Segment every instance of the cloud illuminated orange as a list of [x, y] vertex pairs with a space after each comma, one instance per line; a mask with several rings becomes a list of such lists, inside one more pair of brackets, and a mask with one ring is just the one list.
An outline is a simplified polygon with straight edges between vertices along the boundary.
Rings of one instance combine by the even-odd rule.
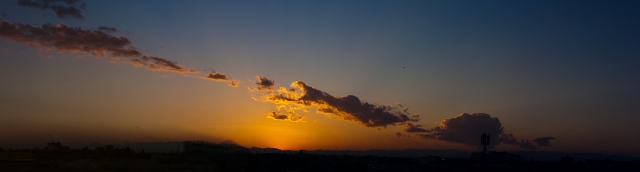
[[132, 45], [128, 38], [122, 36], [118, 37], [99, 30], [97, 31], [85, 30], [81, 28], [68, 27], [64, 24], [45, 24], [41, 26], [35, 26], [17, 23], [11, 23], [6, 20], [0, 21], [0, 38], [25, 44], [36, 48], [47, 49], [54, 48], [61, 52], [70, 52], [74, 53], [78, 52], [87, 53], [99, 58], [104, 57], [109, 53], [112, 55], [112, 60], [130, 64], [137, 66], [145, 66], [150, 70], [175, 72], [184, 73], [198, 73], [198, 70], [183, 68], [176, 63], [159, 57], [149, 56], [145, 56]]
[[238, 87], [239, 83], [239, 81], [230, 79], [224, 74], [216, 71], [212, 71], [214, 72], [211, 72], [207, 75], [203, 77], [205, 79], [212, 80], [220, 82], [227, 82], [229, 86], [236, 87]]
[[263, 96], [263, 101], [273, 103], [277, 105], [278, 109], [285, 109], [289, 112], [295, 113], [298, 110], [304, 110], [311, 107], [317, 107], [317, 112], [331, 116], [335, 116], [343, 120], [355, 122], [367, 127], [385, 127], [389, 125], [399, 125], [411, 121], [419, 121], [419, 116], [410, 114], [399, 105], [394, 106], [390, 105], [378, 105], [360, 101], [358, 97], [351, 95], [344, 97], [335, 97], [327, 93], [314, 88], [301, 81], [296, 81], [290, 84], [291, 89], [287, 89], [283, 87], [279, 88], [277, 92], [272, 92]]
[[285, 114], [278, 112], [273, 111], [268, 114], [267, 118], [277, 120], [287, 121], [294, 122], [305, 122], [303, 117], [298, 116], [300, 115], [290, 113], [286, 114]]
[[255, 88], [249, 88], [249, 91], [268, 91], [272, 90], [272, 89], [275, 84], [276, 83], [272, 80], [270, 80], [263, 76], [256, 76], [257, 81], [255, 82], [256, 86]]

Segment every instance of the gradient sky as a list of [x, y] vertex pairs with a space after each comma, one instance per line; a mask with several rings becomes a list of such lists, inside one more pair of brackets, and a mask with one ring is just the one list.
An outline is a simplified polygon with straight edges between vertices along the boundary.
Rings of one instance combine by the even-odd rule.
[[[552, 136], [552, 146], [536, 149], [545, 151], [594, 152], [640, 156], [640, 32], [640, 1], [576, 2], [535, 1], [320, 1], [102, 1], [84, 0], [83, 18], [58, 18], [53, 11], [30, 8], [13, 1], [3, 1], [0, 8], [3, 21], [39, 26], [49, 23], [94, 30], [101, 26], [117, 28], [112, 35], [127, 37], [141, 53], [173, 61], [186, 68], [201, 70], [198, 74], [155, 71], [122, 63], [109, 62], [111, 57], [96, 58], [87, 53], [60, 52], [56, 49], [36, 48], [0, 36], [0, 148], [41, 148], [52, 137], [66, 145], [83, 146], [93, 143], [199, 140], [220, 141], [230, 139], [244, 146], [273, 147], [284, 149], [400, 149], [411, 148], [477, 150], [471, 146], [435, 139], [397, 137], [396, 132], [403, 132], [404, 126], [366, 127], [356, 122], [327, 117], [312, 107], [300, 113], [306, 122], [290, 122], [265, 118], [269, 112], [278, 110], [275, 104], [261, 100], [265, 92], [249, 91], [259, 75], [275, 81], [277, 87], [289, 88], [290, 82], [299, 81], [336, 97], [356, 96], [363, 102], [394, 105], [401, 104], [420, 116], [419, 124], [426, 128], [438, 126], [440, 121], [466, 113], [486, 113], [500, 120], [505, 133], [511, 133], [520, 140]], [[226, 83], [202, 79], [212, 68], [241, 83], [238, 87], [230, 87]], [[494, 150], [518, 151], [522, 149], [514, 145], [500, 144]]]

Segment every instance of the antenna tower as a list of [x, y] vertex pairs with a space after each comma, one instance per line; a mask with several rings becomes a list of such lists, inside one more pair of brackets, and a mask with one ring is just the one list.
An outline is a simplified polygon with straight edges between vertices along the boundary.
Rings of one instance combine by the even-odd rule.
[[487, 145], [491, 144], [490, 143], [490, 134], [487, 134], [485, 130], [485, 133], [482, 134], [481, 139], [481, 145], [483, 145], [483, 154], [486, 153], [487, 149]]

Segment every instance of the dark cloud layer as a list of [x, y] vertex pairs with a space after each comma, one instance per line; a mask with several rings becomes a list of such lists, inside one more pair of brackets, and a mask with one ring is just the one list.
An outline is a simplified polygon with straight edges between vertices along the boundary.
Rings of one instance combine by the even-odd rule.
[[537, 147], [550, 147], [551, 145], [551, 144], [550, 140], [554, 140], [556, 138], [552, 137], [539, 137], [541, 138], [537, 138], [531, 141], [535, 143], [539, 146]]
[[17, 0], [18, 5], [23, 6], [35, 8], [39, 8], [42, 10], [51, 10], [55, 12], [58, 18], [64, 19], [68, 16], [74, 17], [80, 19], [84, 18], [80, 11], [85, 9], [85, 4], [80, 2], [80, 0], [23, 0]]
[[498, 144], [498, 140], [497, 136], [503, 133], [503, 128], [498, 118], [493, 118], [486, 114], [482, 113], [470, 114], [465, 113], [453, 118], [445, 119], [440, 122], [439, 126], [427, 130], [427, 134], [420, 134], [419, 136], [426, 138], [434, 138], [440, 140], [457, 143], [461, 143], [475, 147], [479, 145], [478, 138], [485, 132], [491, 135], [490, 142], [494, 144]]
[[410, 123], [406, 123], [405, 126], [404, 131], [409, 133], [420, 132], [427, 132], [427, 130], [423, 128], [422, 129], [422, 125], [414, 125]]
[[[475, 147], [479, 147], [480, 145], [479, 140], [480, 136], [484, 133], [490, 134], [490, 146], [494, 146], [501, 143], [513, 145], [526, 149], [535, 149], [536, 147], [528, 140], [517, 140], [512, 134], [504, 133], [504, 129], [501, 124], [498, 118], [492, 117], [488, 114], [482, 113], [469, 114], [465, 113], [456, 117], [447, 119], [441, 121], [439, 126], [428, 129], [423, 129], [418, 126], [408, 125], [405, 131], [409, 129], [414, 132], [418, 132], [422, 131], [426, 134], [417, 134], [417, 136], [424, 138], [441, 140], [456, 143], [460, 143]], [[539, 142], [543, 144], [550, 139], [539, 138]], [[540, 143], [538, 147], [544, 147]], [[546, 143], [546, 145], [550, 145], [550, 143]]]
[[389, 125], [399, 125], [411, 121], [419, 121], [419, 115], [411, 115], [406, 111], [398, 109], [402, 108], [398, 106], [372, 104], [360, 101], [358, 97], [351, 95], [344, 97], [336, 97], [312, 87], [301, 81], [296, 81], [291, 84], [292, 89], [280, 88], [277, 93], [271, 93], [264, 96], [263, 101], [270, 102], [277, 104], [279, 108], [288, 108], [289, 111], [302, 110], [311, 107], [318, 107], [317, 112], [336, 116], [340, 119], [359, 123], [367, 127], [385, 127]]
[[56, 49], [60, 52], [77, 52], [88, 53], [97, 57], [105, 57], [109, 52], [116, 61], [132, 64], [136, 66], [145, 66], [149, 69], [185, 73], [197, 73], [197, 70], [183, 68], [176, 63], [159, 57], [145, 56], [132, 45], [128, 38], [113, 36], [106, 32], [98, 31], [85, 30], [81, 28], [68, 27], [63, 24], [47, 24], [40, 26], [35, 26], [16, 23], [12, 23], [5, 20], [0, 22], [0, 38], [42, 49]]
[[214, 80], [214, 81], [223, 82], [227, 82], [229, 86], [236, 87], [237, 87], [239, 83], [238, 81], [229, 79], [226, 75], [216, 71], [212, 71], [214, 72], [210, 72], [208, 75], [204, 76], [205, 79]]
[[267, 115], [267, 119], [268, 118], [276, 120], [279, 120], [295, 122], [304, 122], [304, 121], [303, 117], [298, 116], [294, 114], [285, 114], [278, 112], [272, 111]]
[[257, 81], [254, 83], [257, 85], [256, 90], [260, 91], [265, 90], [272, 90], [272, 88], [275, 84], [276, 83], [272, 80], [270, 80], [263, 76], [256, 76]]
[[513, 145], [526, 149], [531, 149], [529, 150], [535, 149], [535, 146], [528, 140], [524, 139], [519, 141], [511, 134], [510, 134], [503, 133], [499, 135], [499, 139], [500, 143], [503, 143]]

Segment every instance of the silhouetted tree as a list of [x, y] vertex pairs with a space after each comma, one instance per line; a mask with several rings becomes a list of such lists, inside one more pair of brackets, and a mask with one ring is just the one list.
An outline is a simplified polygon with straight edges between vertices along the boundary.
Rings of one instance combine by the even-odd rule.
[[97, 153], [102, 153], [106, 150], [102, 147], [97, 147], [97, 149], [96, 147], [94, 151]]

